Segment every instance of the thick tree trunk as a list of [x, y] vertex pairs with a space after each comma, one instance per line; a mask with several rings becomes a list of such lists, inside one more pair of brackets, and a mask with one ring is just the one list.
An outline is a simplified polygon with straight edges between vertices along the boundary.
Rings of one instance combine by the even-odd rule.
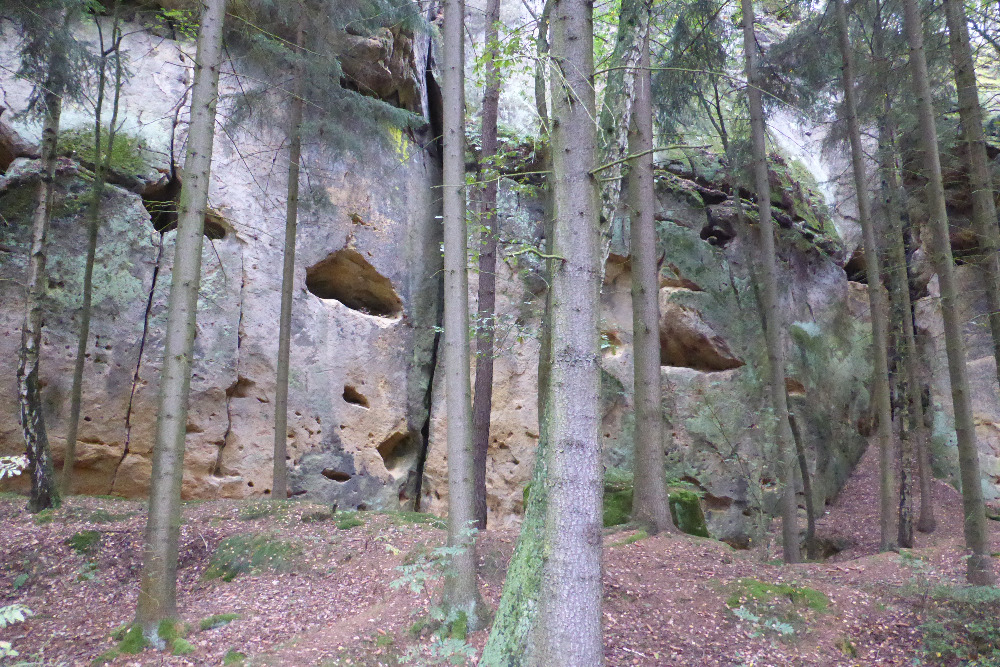
[[977, 235], [981, 256], [980, 263], [985, 284], [997, 376], [1000, 381], [1000, 228], [997, 224], [997, 213], [994, 198], [994, 186], [987, 154], [982, 112], [964, 4], [955, 0], [944, 0], [947, 20], [951, 55], [958, 97], [960, 120], [966, 145], [973, 204], [973, 225]]
[[21, 426], [25, 440], [31, 486], [28, 511], [35, 512], [59, 506], [60, 500], [42, 410], [39, 381], [39, 364], [43, 321], [42, 302], [46, 289], [46, 268], [47, 236], [53, 204], [53, 192], [62, 101], [59, 92], [62, 88], [51, 75], [43, 91], [44, 121], [40, 151], [42, 163], [35, 210], [29, 259], [26, 295], [26, 314], [23, 326], [19, 362], [17, 374], [18, 382]]
[[776, 257], [765, 142], [766, 134], [761, 91], [759, 84], [752, 0], [741, 0], [743, 16], [743, 28], [753, 151], [753, 169], [756, 185], [762, 255], [759, 268], [764, 316], [766, 324], [765, 336], [770, 369], [770, 397], [774, 414], [779, 472], [783, 486], [780, 503], [782, 522], [783, 556], [786, 563], [800, 562], [800, 554], [795, 491], [795, 460], [786, 394], [785, 375], [785, 353], [782, 340], [783, 326], [777, 299]]
[[[632, 159], [629, 175], [629, 192], [631, 203], [630, 249], [632, 270], [632, 284], [635, 432], [633, 518], [651, 533], [676, 530], [670, 515], [664, 468], [664, 453], [661, 427], [663, 418], [659, 326], [659, 279], [657, 263], [657, 239], [654, 219], [656, 202], [653, 168], [653, 133], [648, 20], [641, 39], [640, 69], [636, 81], [636, 98], [633, 110], [630, 153], [639, 156]], [[651, 6], [646, 3], [647, 14]]]
[[863, 148], [858, 120], [852, 54], [847, 17], [842, 0], [833, 0], [839, 28], [839, 43], [843, 65], [842, 78], [844, 93], [844, 107], [848, 128], [859, 221], [862, 228], [873, 339], [873, 391], [878, 423], [878, 436], [880, 467], [880, 552], [896, 549], [896, 532], [893, 523], [896, 496], [892, 434], [892, 412], [887, 359], [888, 346], [886, 297], [883, 288], [879, 263], [879, 252], [872, 220]]
[[481, 163], [479, 180], [483, 182], [479, 210], [480, 223], [482, 230], [479, 269], [475, 388], [472, 412], [473, 444], [474, 453], [475, 515], [477, 528], [485, 530], [487, 523], [486, 469], [489, 442], [494, 358], [497, 238], [499, 233], [499, 220], [496, 208], [498, 184], [495, 160], [497, 148], [497, 124], [500, 89], [500, 76], [497, 61], [499, 55], [498, 29], [500, 6], [499, 0], [487, 0], [486, 60], [486, 81], [482, 111]]
[[981, 484], [978, 450], [965, 357], [965, 346], [962, 334], [953, 259], [950, 242], [932, 99], [923, 44], [922, 26], [916, 0], [904, 0], [905, 31], [910, 47], [910, 62], [917, 101], [921, 141], [924, 154], [931, 230], [934, 238], [933, 253], [940, 283], [941, 305], [955, 419], [965, 520], [964, 524], [966, 545], [972, 551], [967, 564], [967, 579], [973, 585], [987, 585], [994, 581]]
[[[299, 183], [305, 79], [304, 65], [300, 59], [295, 67], [295, 81], [289, 109], [289, 158], [286, 209], [286, 217], [279, 326], [277, 370], [275, 397], [272, 498], [287, 499], [287, 416], [291, 316], [294, 287], [297, 216], [299, 197]], [[300, 19], [297, 34], [296, 47], [301, 59], [304, 42], [304, 20]]]
[[[100, 23], [97, 24], [100, 38], [99, 45], [101, 52], [95, 109], [94, 144], [94, 177], [91, 202], [88, 207], [88, 236], [84, 275], [80, 330], [71, 391], [71, 402], [61, 482], [63, 496], [72, 493], [73, 472], [75, 465], [77, 440], [81, 406], [83, 378], [92, 312], [92, 282], [100, 222], [101, 203], [106, 185], [106, 175], [110, 168], [116, 134], [123, 72], [119, 49], [122, 36], [118, 19], [118, 3], [114, 8], [113, 25], [111, 39], [112, 47], [106, 51]], [[115, 74], [111, 121], [109, 126], [107, 151], [103, 158], [101, 153], [102, 115], [107, 75], [108, 58], [111, 53], [115, 53]]]
[[158, 628], [161, 621], [176, 618], [176, 583], [180, 518], [180, 497], [187, 416], [203, 237], [212, 156], [225, 5], [224, 0], [203, 0], [191, 104], [191, 116], [178, 218], [177, 234], [166, 327], [164, 360], [161, 375], [156, 438], [153, 456], [149, 507], [143, 555], [143, 570], [135, 620], [147, 637], [159, 643]]
[[551, 440], [547, 452], [547, 499], [543, 547], [544, 560], [540, 601], [540, 635], [536, 664], [548, 667], [577, 666], [599, 667], [603, 662], [601, 598], [602, 469], [598, 417], [599, 376], [598, 309], [600, 281], [599, 202], [595, 176], [596, 134], [594, 125], [593, 48], [592, 4], [586, 0], [554, 0], [552, 24], [553, 72], [552, 81], [553, 125], [552, 133], [555, 213], [554, 254], [559, 257], [552, 280], [552, 350], [550, 403], [547, 407], [548, 434]]
[[448, 545], [464, 549], [451, 560], [450, 573], [445, 582], [444, 603], [449, 610], [465, 614], [470, 631], [481, 628], [487, 619], [477, 586], [475, 539], [471, 533], [475, 520], [473, 504], [475, 495], [471, 427], [468, 284], [464, 143], [465, 122], [464, 83], [464, 0], [444, 0], [444, 39], [442, 95], [445, 103], [443, 113], [444, 141], [443, 169], [444, 241], [444, 359], [446, 394], [448, 473]]

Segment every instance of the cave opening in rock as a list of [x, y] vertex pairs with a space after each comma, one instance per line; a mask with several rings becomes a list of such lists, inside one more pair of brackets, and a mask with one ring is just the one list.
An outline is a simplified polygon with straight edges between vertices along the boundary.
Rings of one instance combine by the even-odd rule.
[[343, 393], [343, 398], [345, 402], [365, 408], [369, 408], [369, 403], [367, 398], [363, 395], [354, 387], [350, 385], [345, 385]]
[[319, 262], [306, 269], [306, 287], [313, 294], [322, 299], [333, 299], [352, 309], [366, 314], [390, 318], [397, 318], [402, 314], [403, 305], [390, 280], [381, 274], [355, 249], [345, 248], [332, 253]]
[[330, 468], [324, 468], [321, 473], [323, 476], [331, 480], [339, 482], [345, 482], [350, 480], [352, 476], [345, 472]]
[[387, 470], [394, 475], [405, 474], [416, 461], [420, 439], [416, 437], [412, 437], [410, 432], [396, 432], [377, 446], [377, 450], [382, 459]]
[[[144, 206], [149, 213], [154, 229], [162, 234], [177, 228], [181, 181], [179, 166], [175, 166], [158, 181], [149, 185], [143, 190], [141, 195]], [[226, 237], [226, 226], [221, 215], [212, 209], [208, 209], [205, 216], [204, 227], [204, 235], [211, 240], [219, 240]]]
[[848, 261], [844, 266], [848, 281], [860, 283], [864, 284], [868, 284], [866, 262], [863, 247], [859, 246], [853, 253]]

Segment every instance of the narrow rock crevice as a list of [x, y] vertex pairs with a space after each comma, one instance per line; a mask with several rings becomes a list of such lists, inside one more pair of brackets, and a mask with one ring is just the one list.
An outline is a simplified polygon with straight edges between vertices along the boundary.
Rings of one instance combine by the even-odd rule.
[[421, 508], [422, 485], [426, 461], [429, 448], [429, 439], [433, 405], [433, 389], [441, 338], [441, 325], [443, 321], [443, 300], [439, 300], [437, 321], [431, 353], [424, 404], [425, 408], [425, 418], [420, 430], [420, 445], [417, 453], [415, 475], [415, 483], [413, 505], [413, 510], [419, 512]]
[[132, 423], [131, 419], [135, 394], [140, 382], [140, 374], [145, 345], [147, 339], [152, 308], [163, 255], [164, 243], [162, 234], [158, 242], [157, 258], [154, 267], [144, 316], [142, 333], [140, 339], [136, 365], [131, 385], [125, 416], [125, 427], [123, 451], [121, 456], [115, 467], [109, 488], [109, 495], [113, 493], [116, 483], [119, 470], [129, 453]]
[[[222, 477], [222, 458], [233, 428], [232, 402], [233, 398], [246, 398], [255, 383], [240, 374], [241, 358], [241, 351], [244, 334], [244, 300], [247, 280], [245, 266], [245, 259], [241, 251], [240, 255], [241, 269], [241, 282], [239, 296], [239, 311], [237, 329], [236, 354], [236, 380], [227, 388], [225, 405], [227, 422], [226, 429], [222, 438], [218, 443], [217, 458], [212, 472], [213, 476]], [[265, 494], [269, 493], [271, 489], [266, 489]], [[252, 482], [247, 484], [252, 487]]]

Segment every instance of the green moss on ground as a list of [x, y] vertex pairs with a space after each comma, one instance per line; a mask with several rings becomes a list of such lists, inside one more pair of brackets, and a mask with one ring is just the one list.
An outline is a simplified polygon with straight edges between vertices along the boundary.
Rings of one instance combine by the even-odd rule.
[[790, 584], [765, 582], [752, 578], [741, 578], [731, 584], [731, 592], [726, 604], [731, 608], [769, 606], [779, 602], [787, 602], [796, 607], [808, 608], [814, 611], [825, 611], [829, 605], [829, 598], [821, 591], [804, 586], [798, 587]]
[[101, 532], [94, 530], [85, 530], [75, 533], [66, 540], [66, 544], [80, 555], [91, 555], [97, 552], [100, 546]]
[[224, 581], [231, 581], [241, 574], [251, 574], [266, 571], [286, 571], [291, 568], [295, 557], [301, 553], [301, 548], [295, 543], [281, 540], [269, 535], [248, 533], [231, 536], [222, 541], [210, 557], [209, 564], [202, 577], [207, 580], [220, 578]]
[[223, 613], [221, 614], [215, 614], [200, 621], [199, 626], [200, 630], [205, 631], [214, 629], [225, 626], [231, 622], [242, 618], [238, 613]]

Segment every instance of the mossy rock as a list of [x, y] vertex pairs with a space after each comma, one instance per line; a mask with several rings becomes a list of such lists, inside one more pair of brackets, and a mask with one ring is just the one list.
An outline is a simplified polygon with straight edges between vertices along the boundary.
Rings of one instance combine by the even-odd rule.
[[603, 504], [603, 525], [607, 527], [624, 524], [629, 521], [632, 513], [633, 495], [633, 491], [630, 487], [622, 490], [612, 491], [605, 490]]
[[670, 493], [669, 504], [672, 518], [678, 529], [687, 534], [706, 538], [710, 537], [698, 494], [692, 491], [682, 490]]
[[[139, 139], [119, 131], [116, 135], [112, 146], [110, 167], [112, 171], [131, 177], [143, 177], [150, 171], [150, 166], [144, 156], [144, 147]], [[60, 152], [90, 165], [95, 165], [95, 147], [94, 134], [91, 129], [71, 129], [60, 133], [59, 142]], [[103, 160], [108, 147], [108, 130], [104, 128], [101, 135], [101, 159]]]

